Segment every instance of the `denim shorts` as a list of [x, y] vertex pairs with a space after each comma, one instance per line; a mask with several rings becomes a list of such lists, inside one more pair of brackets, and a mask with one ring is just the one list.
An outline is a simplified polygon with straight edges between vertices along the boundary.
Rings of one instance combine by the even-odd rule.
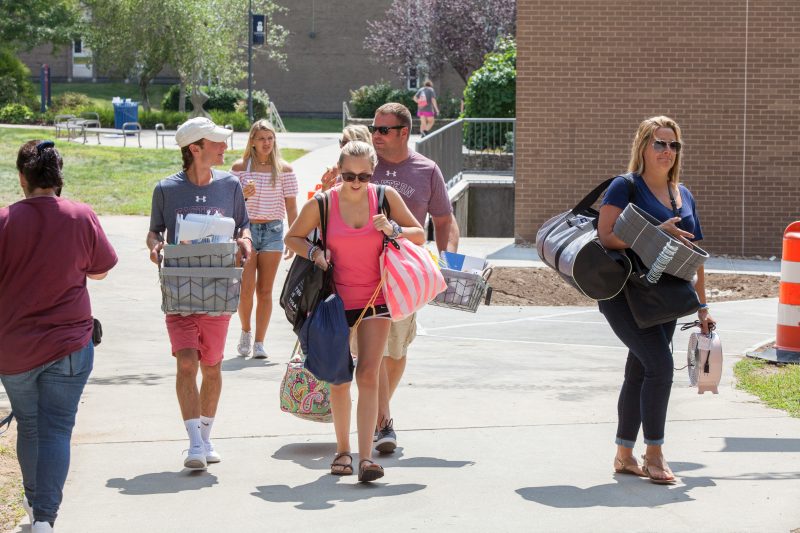
[[253, 248], [257, 253], [264, 252], [283, 252], [284, 248], [283, 237], [283, 220], [276, 220], [264, 223], [251, 223], [250, 228], [253, 241]]

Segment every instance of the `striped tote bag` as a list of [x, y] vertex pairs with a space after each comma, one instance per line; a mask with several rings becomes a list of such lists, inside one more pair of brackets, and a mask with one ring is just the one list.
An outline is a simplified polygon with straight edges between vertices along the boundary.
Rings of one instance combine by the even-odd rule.
[[409, 316], [424, 306], [447, 288], [444, 278], [428, 251], [424, 247], [416, 245], [401, 236], [396, 239], [386, 239], [380, 260], [383, 280], [383, 292], [392, 320], [399, 321]]

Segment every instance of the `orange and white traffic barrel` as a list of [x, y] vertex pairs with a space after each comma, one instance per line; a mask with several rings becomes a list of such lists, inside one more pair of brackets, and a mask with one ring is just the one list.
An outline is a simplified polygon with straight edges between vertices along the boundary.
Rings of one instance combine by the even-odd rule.
[[784, 232], [783, 239], [783, 244], [777, 325], [775, 348], [758, 355], [759, 358], [785, 363], [800, 363], [800, 220], [789, 225]]

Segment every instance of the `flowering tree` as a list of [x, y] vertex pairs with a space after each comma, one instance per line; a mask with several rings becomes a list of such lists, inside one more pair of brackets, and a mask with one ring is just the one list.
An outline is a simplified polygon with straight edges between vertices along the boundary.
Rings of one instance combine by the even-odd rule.
[[472, 72], [482, 65], [484, 55], [491, 51], [498, 37], [516, 35], [516, 0], [393, 0], [383, 20], [368, 21], [369, 34], [365, 40], [365, 47], [372, 52], [377, 60], [393, 66], [400, 75], [405, 75], [408, 68], [422, 64], [426, 66], [431, 74], [439, 73], [444, 65], [450, 65], [466, 83]]

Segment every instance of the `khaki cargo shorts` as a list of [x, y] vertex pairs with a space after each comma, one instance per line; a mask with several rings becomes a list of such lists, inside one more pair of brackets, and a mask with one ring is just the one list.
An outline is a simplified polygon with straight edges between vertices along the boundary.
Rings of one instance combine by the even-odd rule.
[[[416, 336], [416, 312], [410, 316], [402, 320], [396, 322], [392, 322], [387, 342], [387, 346], [384, 350], [384, 355], [398, 360], [406, 357], [408, 348]], [[351, 339], [351, 353], [358, 354], [357, 339], [355, 334]]]

